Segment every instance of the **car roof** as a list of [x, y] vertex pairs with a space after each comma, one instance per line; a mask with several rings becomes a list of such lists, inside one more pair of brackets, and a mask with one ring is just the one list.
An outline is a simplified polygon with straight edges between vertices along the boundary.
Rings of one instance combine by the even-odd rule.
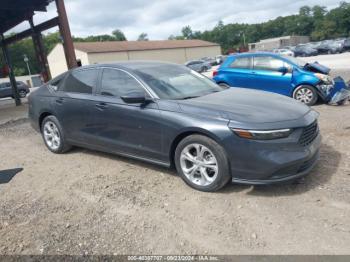
[[229, 55], [230, 57], [234, 57], [236, 58], [240, 57], [255, 56], [262, 56], [267, 55], [275, 57], [281, 57], [281, 56], [275, 53], [271, 52], [266, 52], [260, 51], [258, 52], [254, 52], [238, 53]]
[[123, 61], [115, 63], [97, 64], [92, 65], [88, 65], [72, 69], [73, 71], [80, 70], [88, 69], [101, 68], [115, 68], [122, 69], [130, 71], [138, 70], [138, 69], [154, 67], [165, 65], [181, 66], [181, 65], [173, 63], [168, 62], [156, 61], [138, 61], [134, 60], [136, 61]]

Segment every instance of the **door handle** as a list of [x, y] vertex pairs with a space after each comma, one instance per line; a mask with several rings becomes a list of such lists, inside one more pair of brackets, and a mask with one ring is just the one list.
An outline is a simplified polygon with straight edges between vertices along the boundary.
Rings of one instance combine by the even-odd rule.
[[103, 103], [99, 103], [95, 105], [98, 109], [103, 110], [107, 108], [109, 106], [107, 104], [102, 102]]
[[63, 105], [64, 99], [62, 98], [58, 98], [57, 100], [56, 98], [56, 103], [61, 105], [62, 103]]

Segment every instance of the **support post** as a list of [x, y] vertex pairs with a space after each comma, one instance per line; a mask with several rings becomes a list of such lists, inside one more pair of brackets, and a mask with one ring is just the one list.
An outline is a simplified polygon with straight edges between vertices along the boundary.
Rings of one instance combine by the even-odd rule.
[[19, 96], [18, 91], [17, 85], [13, 70], [7, 46], [5, 42], [4, 41], [4, 36], [2, 33], [0, 36], [1, 45], [4, 58], [5, 62], [8, 67], [10, 81], [12, 89], [12, 91], [15, 101], [16, 106], [22, 105], [21, 104], [21, 100]]
[[63, 43], [64, 51], [66, 59], [68, 69], [71, 69], [77, 67], [76, 55], [75, 54], [74, 47], [72, 39], [69, 25], [66, 11], [64, 3], [64, 0], [55, 0], [58, 14], [59, 22], [59, 28]]
[[37, 59], [39, 63], [41, 71], [41, 75], [44, 81], [44, 82], [48, 82], [51, 78], [51, 76], [48, 63], [46, 54], [43, 43], [42, 38], [41, 32], [36, 32], [33, 21], [33, 20], [32, 16], [28, 21], [29, 21], [30, 27], [32, 31], [32, 38]]

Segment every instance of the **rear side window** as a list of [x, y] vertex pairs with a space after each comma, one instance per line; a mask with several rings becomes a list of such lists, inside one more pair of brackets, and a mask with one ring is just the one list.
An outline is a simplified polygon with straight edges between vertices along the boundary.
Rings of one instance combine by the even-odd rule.
[[249, 57], [244, 57], [240, 58], [237, 58], [232, 62], [230, 66], [231, 68], [246, 69], [250, 69], [251, 67], [251, 58]]
[[125, 72], [117, 69], [104, 69], [102, 74], [101, 91], [101, 95], [109, 96], [120, 97], [128, 93], [136, 91], [140, 91], [145, 92], [144, 88], [132, 76]]
[[[68, 92], [81, 93], [88, 94], [92, 94], [93, 90], [93, 89], [96, 85], [97, 81], [98, 71], [97, 69], [87, 69], [89, 70], [72, 71], [67, 77], [64, 82], [65, 83], [60, 86], [60, 91]], [[60, 85], [60, 81], [58, 84]]]
[[278, 69], [285, 66], [285, 64], [282, 60], [269, 56], [258, 56], [254, 57], [254, 69], [259, 70], [278, 71]]

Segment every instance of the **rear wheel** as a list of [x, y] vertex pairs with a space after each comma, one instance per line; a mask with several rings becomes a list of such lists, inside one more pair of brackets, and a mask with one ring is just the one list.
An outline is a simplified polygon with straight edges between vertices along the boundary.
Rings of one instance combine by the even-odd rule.
[[28, 93], [24, 90], [20, 90], [19, 93], [20, 98], [25, 98], [27, 94]]
[[205, 136], [199, 135], [191, 135], [182, 140], [177, 147], [175, 153], [175, 163], [177, 171], [186, 183], [193, 188], [201, 191], [208, 192], [216, 191], [225, 186], [231, 177], [229, 170], [229, 166], [225, 151], [222, 147], [213, 140]]
[[318, 97], [317, 93], [314, 87], [306, 85], [302, 85], [302, 86], [297, 87], [293, 93], [293, 98], [309, 106], [310, 106], [314, 105], [317, 101]]
[[51, 152], [56, 153], [58, 154], [67, 152], [71, 147], [67, 142], [66, 142], [64, 133], [62, 128], [58, 120], [55, 116], [50, 115], [45, 118], [42, 123], [41, 128], [41, 132], [45, 143], [47, 147]]

